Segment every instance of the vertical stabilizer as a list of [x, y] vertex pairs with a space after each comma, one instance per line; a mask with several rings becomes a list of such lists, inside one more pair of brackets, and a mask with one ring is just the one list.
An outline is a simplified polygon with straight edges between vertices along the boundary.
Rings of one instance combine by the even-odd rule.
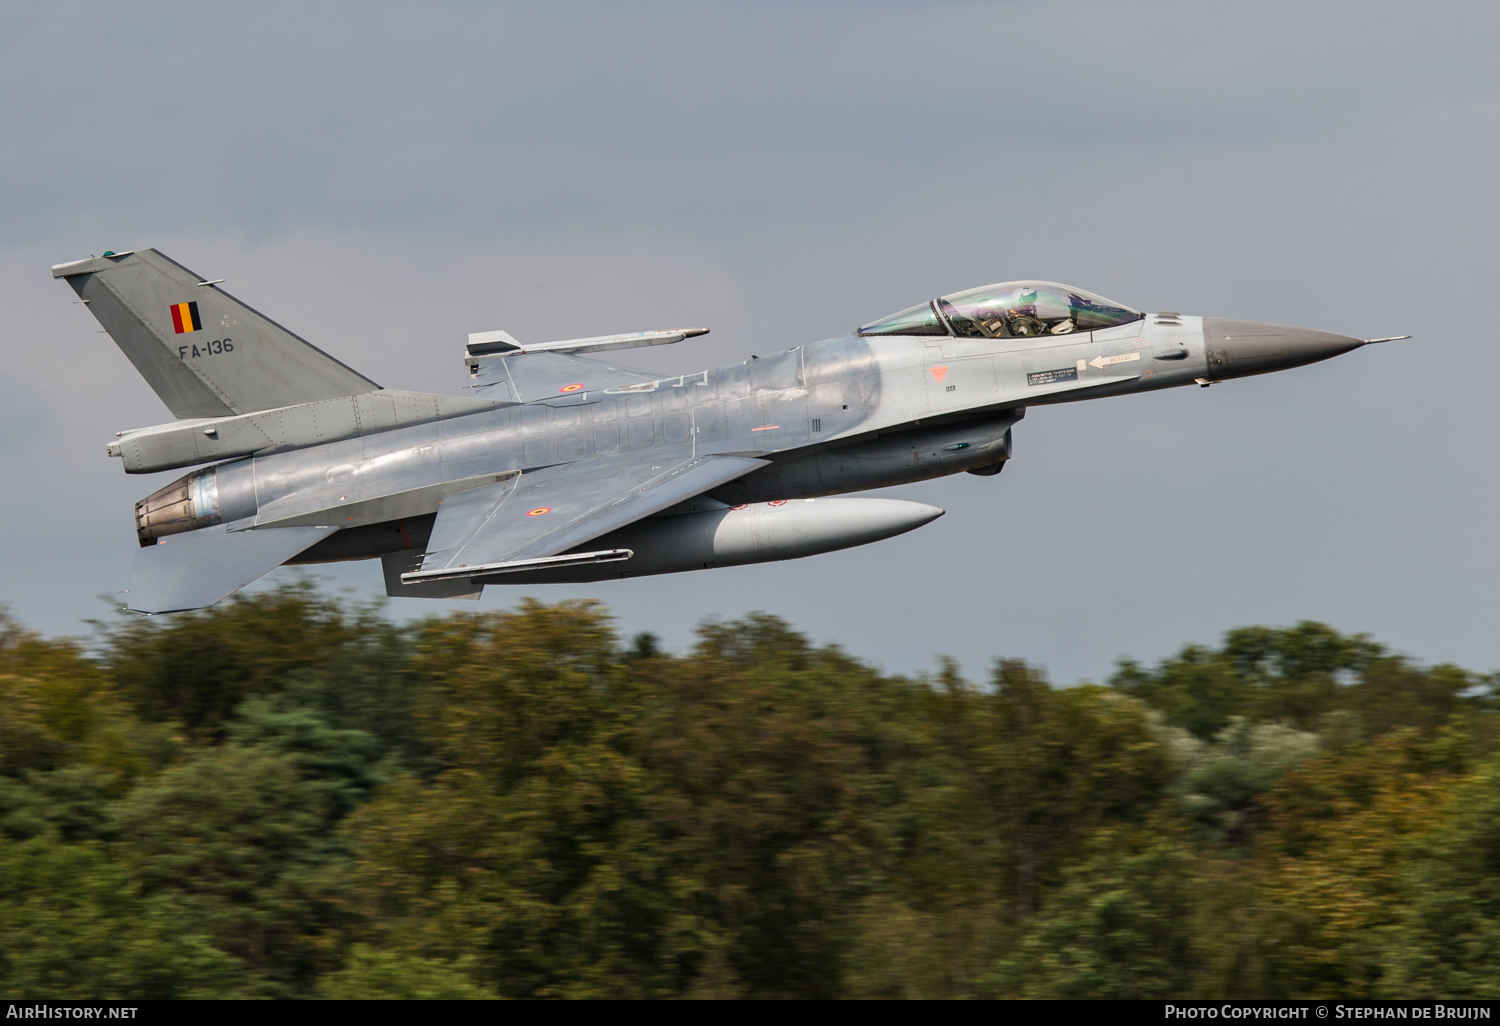
[[152, 248], [53, 266], [53, 277], [64, 278], [177, 418], [218, 417], [296, 405], [376, 390], [379, 386]]

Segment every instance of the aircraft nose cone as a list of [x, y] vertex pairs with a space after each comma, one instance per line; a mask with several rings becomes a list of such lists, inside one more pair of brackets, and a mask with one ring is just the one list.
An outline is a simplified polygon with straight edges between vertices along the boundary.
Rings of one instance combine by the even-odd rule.
[[1204, 338], [1210, 376], [1217, 380], [1271, 372], [1314, 363], [1350, 351], [1363, 345], [1362, 339], [1326, 331], [1266, 323], [1214, 318], [1204, 318]]

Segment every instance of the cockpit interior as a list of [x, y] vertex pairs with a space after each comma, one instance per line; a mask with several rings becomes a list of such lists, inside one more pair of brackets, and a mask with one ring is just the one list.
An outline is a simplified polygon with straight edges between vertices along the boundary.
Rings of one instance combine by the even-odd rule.
[[1085, 332], [1132, 322], [1144, 318], [1144, 314], [1083, 290], [1052, 282], [1008, 282], [977, 288], [942, 297], [865, 325], [857, 332], [862, 336], [953, 336], [971, 338], [1017, 338]]

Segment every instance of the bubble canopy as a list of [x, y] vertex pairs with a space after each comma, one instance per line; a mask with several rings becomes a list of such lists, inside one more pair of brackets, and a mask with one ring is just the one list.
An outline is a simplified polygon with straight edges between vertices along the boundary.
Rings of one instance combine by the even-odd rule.
[[1000, 283], [960, 292], [893, 314], [858, 329], [862, 336], [907, 335], [982, 338], [1017, 338], [1086, 332], [1143, 319], [1144, 314], [1078, 288], [1052, 282], [1024, 281]]

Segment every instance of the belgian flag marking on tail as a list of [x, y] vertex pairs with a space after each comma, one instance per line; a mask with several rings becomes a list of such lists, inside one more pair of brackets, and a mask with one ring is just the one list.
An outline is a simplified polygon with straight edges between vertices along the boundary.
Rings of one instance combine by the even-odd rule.
[[174, 305], [170, 307], [173, 326], [177, 335], [202, 330], [197, 303], [193, 301]]

